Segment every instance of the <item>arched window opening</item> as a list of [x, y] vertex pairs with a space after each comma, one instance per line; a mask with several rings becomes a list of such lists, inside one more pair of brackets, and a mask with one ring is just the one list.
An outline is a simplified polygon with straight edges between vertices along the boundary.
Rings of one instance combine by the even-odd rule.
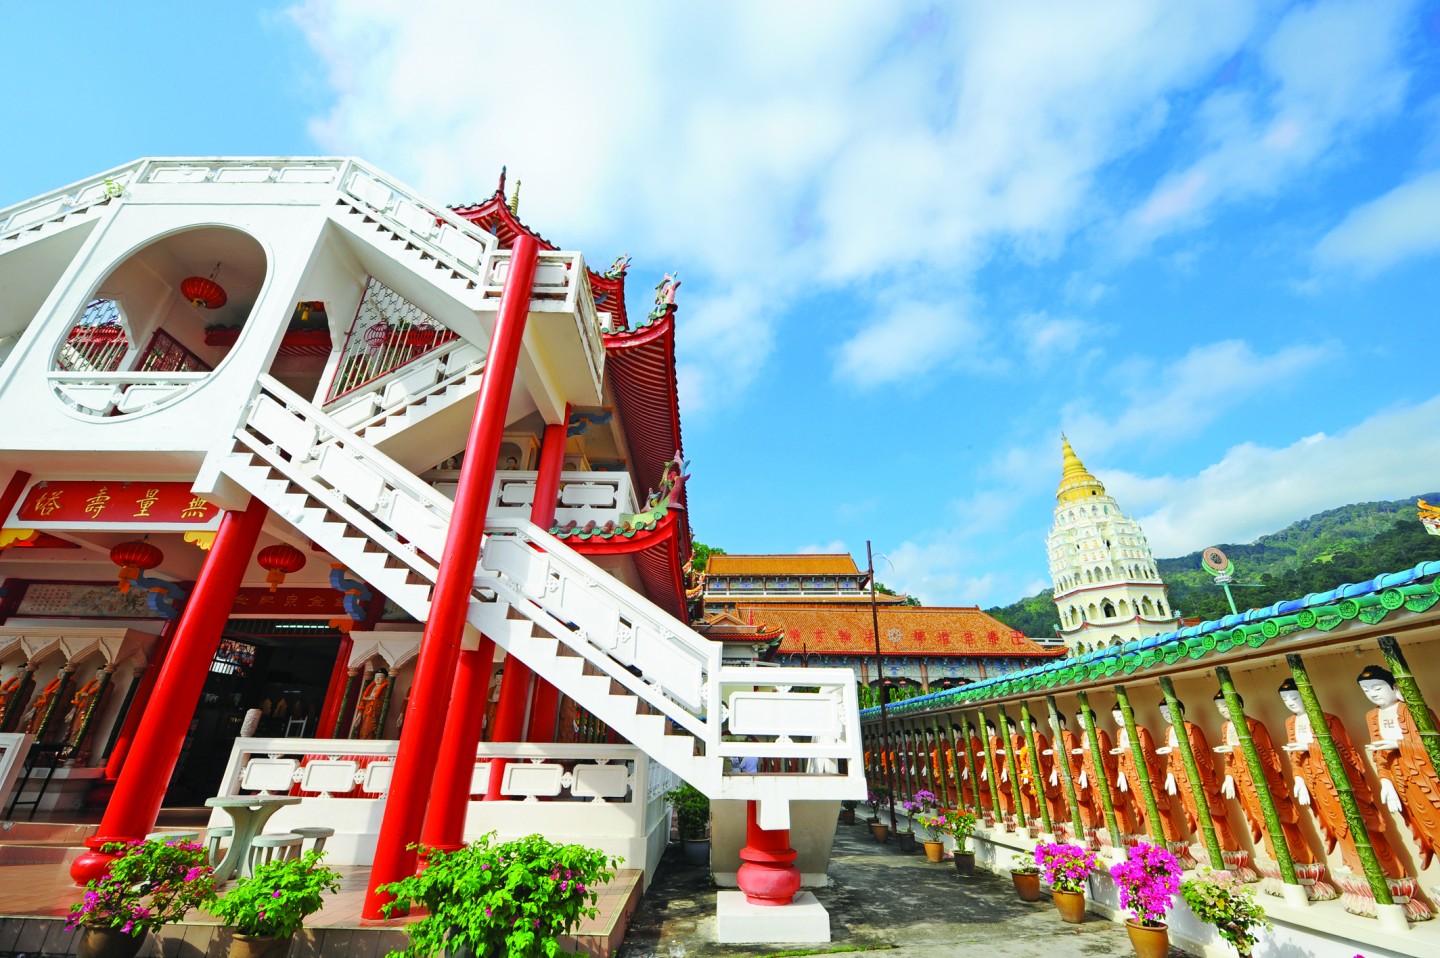
[[1114, 618], [1116, 615], [1116, 609], [1113, 603], [1108, 599], [1103, 602], [1102, 611], [1106, 618]]
[[[230, 323], [236, 331], [250, 318], [268, 270], [265, 253], [256, 240], [240, 230], [212, 225], [182, 231], [158, 239], [127, 256], [106, 276], [54, 350], [49, 378], [56, 395], [78, 413], [104, 419], [150, 411], [179, 398], [210, 375], [229, 354], [238, 334], [217, 342], [211, 332]], [[186, 284], [193, 281], [203, 287], [200, 295]]]

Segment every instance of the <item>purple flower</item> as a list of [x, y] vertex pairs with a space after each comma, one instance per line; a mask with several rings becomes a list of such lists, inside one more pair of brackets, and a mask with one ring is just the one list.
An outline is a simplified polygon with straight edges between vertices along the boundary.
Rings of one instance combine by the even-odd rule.
[[487, 918], [492, 916], [493, 913], [491, 907], [486, 907], [484, 910]]
[[281, 897], [283, 893], [277, 889], [272, 892], [272, 897], [277, 899]]

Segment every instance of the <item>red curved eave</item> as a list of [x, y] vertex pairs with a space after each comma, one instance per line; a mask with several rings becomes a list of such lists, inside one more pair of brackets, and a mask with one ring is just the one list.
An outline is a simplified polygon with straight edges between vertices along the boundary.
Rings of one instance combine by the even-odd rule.
[[587, 269], [597, 310], [610, 312], [612, 316], [612, 328], [618, 331], [628, 330], [629, 326], [625, 303], [625, 274], [612, 277]]
[[683, 560], [681, 556], [681, 530], [687, 528], [683, 521], [684, 512], [672, 510], [651, 529], [643, 530], [630, 537], [619, 536], [585, 539], [564, 536], [561, 540], [577, 552], [588, 557], [629, 555], [633, 560], [648, 598], [670, 614], [685, 622], [689, 621], [683, 586]]
[[[683, 447], [679, 414], [675, 358], [674, 323], [675, 309], [672, 305], [659, 320], [634, 332], [604, 334], [604, 342], [607, 352], [606, 369], [630, 449], [632, 473], [637, 482], [652, 488], [659, 482], [665, 466]], [[688, 526], [681, 542], [682, 556], [689, 557]], [[682, 487], [675, 505], [683, 508], [687, 491]]]
[[503, 195], [503, 179], [502, 186], [492, 197], [482, 203], [449, 207], [451, 212], [467, 220], [479, 228], [496, 236], [502, 249], [512, 248], [516, 237], [521, 234], [528, 235], [535, 239], [541, 249], [553, 251], [558, 247], [524, 224], [510, 210]]

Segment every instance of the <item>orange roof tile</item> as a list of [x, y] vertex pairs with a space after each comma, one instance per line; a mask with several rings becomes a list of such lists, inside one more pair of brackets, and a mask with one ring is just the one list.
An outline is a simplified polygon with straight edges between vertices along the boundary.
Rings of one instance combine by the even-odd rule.
[[[1065, 649], [1047, 649], [974, 607], [891, 607], [878, 610], [882, 656], [924, 656], [1053, 657], [1065, 654]], [[786, 634], [778, 652], [874, 655], [871, 610], [867, 607], [843, 608], [780, 608], [768, 606], [755, 610], [755, 621], [769, 629], [783, 629]]]
[[711, 554], [705, 571], [711, 575], [858, 575], [860, 571], [849, 554], [788, 554], [741, 555]]

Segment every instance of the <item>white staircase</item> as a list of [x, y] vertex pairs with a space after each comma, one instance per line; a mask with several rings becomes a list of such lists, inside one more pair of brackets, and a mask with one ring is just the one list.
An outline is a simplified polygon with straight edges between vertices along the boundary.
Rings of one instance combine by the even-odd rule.
[[[638, 747], [713, 798], [758, 799], [763, 827], [788, 827], [788, 801], [863, 797], [864, 790], [855, 679], [848, 669], [749, 668], [721, 666], [719, 646], [706, 640], [557, 539], [527, 521], [509, 518], [489, 522], [468, 616], [470, 623]], [[261, 376], [234, 445], [211, 454], [196, 491], [227, 475], [418, 620], [426, 620], [451, 511], [450, 501], [341, 423], [267, 376]], [[752, 756], [773, 762], [785, 772], [754, 775], [726, 775], [730, 756]]]
[[408, 364], [326, 405], [326, 413], [366, 442], [412, 469], [423, 469], [449, 454], [435, 452], [444, 437], [452, 442], [455, 435], [464, 436], [483, 377], [485, 362], [484, 350], [465, 339], [456, 339], [424, 354]]

